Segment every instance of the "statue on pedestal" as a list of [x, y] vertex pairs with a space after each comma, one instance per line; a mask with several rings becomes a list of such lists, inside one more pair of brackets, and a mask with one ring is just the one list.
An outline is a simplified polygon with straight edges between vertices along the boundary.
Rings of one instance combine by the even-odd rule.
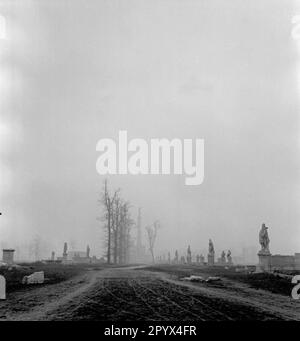
[[264, 254], [270, 254], [269, 247], [270, 240], [268, 234], [268, 228], [263, 222], [261, 229], [259, 233], [259, 242], [261, 246], [261, 249], [259, 253]]
[[225, 251], [222, 251], [221, 256], [221, 263], [224, 264], [226, 263], [226, 256]]
[[179, 259], [178, 252], [176, 249], [175, 254], [174, 262], [177, 263], [178, 263]]
[[232, 251], [228, 250], [227, 255], [227, 262], [229, 265], [232, 264], [232, 259], [231, 252]]
[[66, 242], [64, 243], [63, 254], [63, 259], [67, 259], [67, 254], [68, 246]]
[[259, 233], [259, 242], [261, 246], [261, 250], [258, 252], [259, 262], [258, 270], [261, 271], [270, 271], [271, 269], [271, 257], [272, 257], [270, 252], [269, 247], [270, 240], [268, 234], [268, 230], [267, 232], [268, 227], [263, 223], [261, 229]]
[[187, 263], [190, 264], [192, 260], [191, 251], [190, 246], [189, 244], [187, 251], [187, 256], [186, 260], [187, 258]]
[[213, 243], [211, 239], [209, 239], [209, 245], [208, 260], [208, 265], [214, 265], [214, 256], [215, 254], [214, 247]]
[[211, 239], [209, 239], [209, 254], [214, 255], [215, 251], [214, 253], [214, 247], [213, 243]]

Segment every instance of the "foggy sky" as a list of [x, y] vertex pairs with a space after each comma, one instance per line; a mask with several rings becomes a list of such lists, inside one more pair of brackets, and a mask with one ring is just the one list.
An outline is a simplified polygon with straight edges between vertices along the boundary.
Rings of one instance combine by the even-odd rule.
[[101, 223], [95, 219], [102, 214], [97, 201], [104, 178], [96, 173], [96, 142], [102, 138], [117, 138], [119, 130], [128, 130], [128, 138], [203, 138], [205, 142], [205, 179], [201, 186], [185, 186], [183, 176], [109, 176], [109, 183], [112, 188], [121, 187], [123, 196], [131, 201], [133, 218], [137, 213], [137, 206], [143, 207], [143, 226], [158, 218], [162, 224], [157, 243], [157, 253], [186, 249], [189, 243], [193, 251], [207, 252], [209, 238], [213, 239], [217, 255], [223, 250], [232, 249], [234, 255], [240, 253], [243, 247], [254, 246], [259, 249], [258, 232], [263, 221], [269, 226], [270, 250], [273, 254], [300, 252], [299, 173], [299, 56], [295, 40], [291, 39], [291, 17], [299, 12], [294, 1], [268, 0], [247, 2], [235, 0], [105, 0], [70, 0], [0, 1], [0, 12], [8, 17], [8, 39], [1, 53], [0, 141], [1, 147], [0, 206], [3, 214], [0, 218], [0, 242], [16, 247], [38, 235], [60, 254], [65, 240], [80, 250], [91, 244], [91, 254], [103, 254]]

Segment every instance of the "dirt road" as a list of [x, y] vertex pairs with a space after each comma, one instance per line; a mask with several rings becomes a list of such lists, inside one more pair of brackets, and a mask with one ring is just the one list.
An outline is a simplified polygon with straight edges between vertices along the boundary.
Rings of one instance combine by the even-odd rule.
[[0, 302], [0, 319], [5, 320], [112, 320], [116, 321], [133, 320], [187, 321], [232, 320], [300, 320], [300, 302], [293, 300], [289, 297], [272, 293], [262, 290], [255, 290], [244, 284], [226, 279], [222, 279], [221, 284], [196, 284], [179, 281], [174, 276], [161, 272], [152, 272], [131, 267], [97, 270], [87, 270], [86, 273], [69, 280], [56, 284], [37, 287], [31, 290], [22, 290], [9, 294], [7, 300]]

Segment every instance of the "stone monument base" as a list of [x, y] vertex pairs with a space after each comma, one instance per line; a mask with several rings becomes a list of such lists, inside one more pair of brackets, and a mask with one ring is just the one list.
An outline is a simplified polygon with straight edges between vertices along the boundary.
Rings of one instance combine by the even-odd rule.
[[257, 270], [260, 272], [267, 272], [271, 270], [271, 253], [269, 252], [263, 251], [259, 251], [258, 254], [259, 261], [258, 268]]
[[212, 255], [208, 254], [208, 264], [209, 266], [213, 266], [214, 264], [214, 255]]
[[234, 265], [233, 264], [232, 258], [230, 257], [228, 257], [227, 261], [227, 265], [230, 266]]

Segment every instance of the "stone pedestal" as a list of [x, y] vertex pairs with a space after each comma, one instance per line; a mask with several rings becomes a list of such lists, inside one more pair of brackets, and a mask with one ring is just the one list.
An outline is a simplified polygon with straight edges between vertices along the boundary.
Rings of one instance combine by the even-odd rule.
[[230, 256], [231, 257], [227, 257], [227, 265], [232, 266], [233, 264], [232, 257]]
[[15, 250], [13, 249], [3, 249], [3, 259], [2, 257], [3, 262], [8, 264], [9, 265], [15, 264], [14, 263], [14, 254]]
[[226, 266], [226, 260], [222, 258], [218, 258], [217, 265], [224, 266]]
[[214, 254], [208, 254], [208, 264], [209, 266], [213, 266], [214, 264]]
[[258, 270], [263, 272], [267, 272], [271, 270], [271, 253], [269, 252], [263, 251], [259, 251], [258, 254], [259, 259]]

